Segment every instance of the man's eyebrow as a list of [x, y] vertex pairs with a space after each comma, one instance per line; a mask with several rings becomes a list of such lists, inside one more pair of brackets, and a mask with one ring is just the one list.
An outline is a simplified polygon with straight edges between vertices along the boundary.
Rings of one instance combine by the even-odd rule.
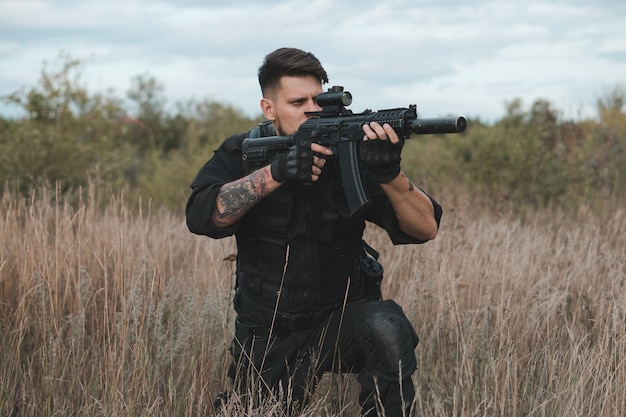
[[305, 102], [309, 99], [306, 97], [294, 97], [288, 100], [290, 101], [288, 102], [293, 103]]

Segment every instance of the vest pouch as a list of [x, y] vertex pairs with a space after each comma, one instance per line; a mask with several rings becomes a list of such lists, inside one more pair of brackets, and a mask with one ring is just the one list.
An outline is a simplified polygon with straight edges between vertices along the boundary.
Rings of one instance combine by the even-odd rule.
[[289, 186], [283, 186], [261, 201], [250, 210], [242, 220], [239, 227], [239, 231], [252, 236], [256, 236], [260, 234], [268, 234], [271, 236], [280, 236], [284, 237], [290, 234], [290, 226], [294, 215], [295, 197], [293, 191], [289, 191]]
[[381, 286], [383, 277], [384, 269], [382, 265], [377, 261], [378, 253], [363, 241], [364, 248], [359, 251], [359, 276], [361, 283], [361, 295], [365, 298], [377, 300], [382, 300]]

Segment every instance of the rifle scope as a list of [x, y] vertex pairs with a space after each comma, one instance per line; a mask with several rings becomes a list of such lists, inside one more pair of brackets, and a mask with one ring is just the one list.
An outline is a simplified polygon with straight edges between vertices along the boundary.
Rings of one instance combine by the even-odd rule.
[[327, 91], [320, 94], [316, 96], [315, 100], [317, 104], [321, 107], [334, 106], [349, 106], [352, 102], [352, 97], [351, 92], [343, 91], [343, 87], [339, 86], [334, 86]]

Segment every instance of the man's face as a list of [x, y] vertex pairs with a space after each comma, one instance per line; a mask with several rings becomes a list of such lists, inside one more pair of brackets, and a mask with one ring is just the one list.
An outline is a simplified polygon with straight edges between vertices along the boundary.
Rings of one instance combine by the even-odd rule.
[[268, 97], [261, 99], [261, 107], [265, 116], [268, 120], [272, 121], [278, 135], [285, 136], [289, 136], [295, 133], [301, 124], [305, 122], [309, 117], [304, 112], [319, 111], [322, 109], [316, 103], [314, 99], [317, 95], [323, 92], [322, 85], [318, 78], [311, 76], [285, 76], [281, 78], [280, 87]]

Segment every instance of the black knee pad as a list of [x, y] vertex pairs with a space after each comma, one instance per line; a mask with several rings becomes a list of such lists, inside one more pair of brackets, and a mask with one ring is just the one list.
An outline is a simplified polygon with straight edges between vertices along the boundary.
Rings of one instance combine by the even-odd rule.
[[366, 361], [369, 366], [380, 373], [389, 375], [389, 378], [397, 379], [399, 370], [401, 370], [404, 379], [416, 370], [416, 361], [414, 350], [419, 341], [418, 337], [412, 325], [400, 307], [393, 301], [387, 300], [381, 302], [373, 308], [363, 319], [358, 338]]

